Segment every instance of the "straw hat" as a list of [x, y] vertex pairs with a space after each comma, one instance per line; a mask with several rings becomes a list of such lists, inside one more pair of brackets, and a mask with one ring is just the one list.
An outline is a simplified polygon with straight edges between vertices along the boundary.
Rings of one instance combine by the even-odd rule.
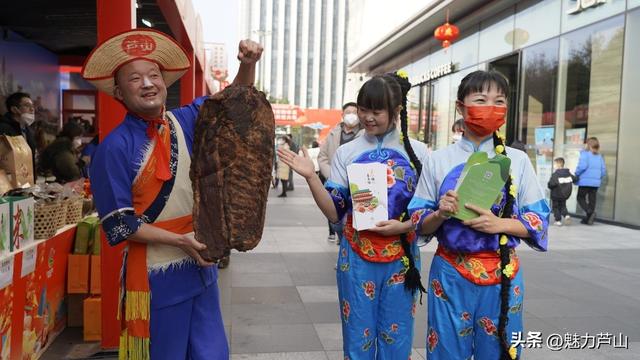
[[159, 66], [167, 87], [179, 79], [188, 69], [192, 65], [184, 49], [174, 40], [164, 33], [150, 29], [134, 29], [113, 36], [96, 47], [88, 56], [83, 66], [81, 76], [90, 82], [98, 89], [112, 96], [115, 85], [114, 77], [118, 69], [124, 65], [135, 60], [142, 59], [154, 62]]

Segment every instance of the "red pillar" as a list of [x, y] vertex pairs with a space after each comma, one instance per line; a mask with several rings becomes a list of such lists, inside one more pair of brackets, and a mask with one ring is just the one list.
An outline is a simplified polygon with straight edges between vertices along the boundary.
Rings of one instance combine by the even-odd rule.
[[199, 63], [194, 67], [196, 68], [195, 77], [195, 96], [198, 97], [205, 95], [205, 83], [202, 69], [201, 68]]
[[187, 105], [191, 103], [196, 96], [195, 89], [196, 82], [195, 77], [195, 59], [194, 52], [188, 40], [183, 40], [182, 45], [186, 51], [191, 63], [191, 66], [187, 72], [181, 77], [180, 82], [180, 105]]
[[[102, 238], [101, 269], [102, 295], [102, 348], [117, 348], [119, 343], [120, 323], [116, 318], [117, 310], [119, 289], [118, 285], [124, 245], [113, 247], [109, 246], [103, 234]], [[135, 0], [97, 0], [97, 42], [101, 43], [115, 34], [134, 28], [136, 24]], [[122, 105], [108, 95], [99, 91], [97, 109], [97, 116], [99, 123], [99, 135], [101, 140], [124, 119], [126, 112]]]

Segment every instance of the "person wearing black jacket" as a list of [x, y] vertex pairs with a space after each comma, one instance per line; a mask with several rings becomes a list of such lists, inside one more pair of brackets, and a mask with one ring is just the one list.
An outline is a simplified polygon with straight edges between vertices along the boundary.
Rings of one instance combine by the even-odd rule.
[[555, 170], [548, 183], [548, 188], [551, 189], [551, 194], [552, 206], [555, 219], [555, 225], [561, 226], [563, 224], [562, 219], [567, 225], [570, 221], [570, 217], [566, 205], [566, 201], [571, 195], [574, 181], [576, 183], [578, 179], [575, 175], [571, 174], [570, 170], [564, 167], [565, 162], [563, 158], [559, 157], [554, 160], [554, 164]]
[[7, 111], [0, 119], [0, 135], [15, 136], [23, 136], [31, 150], [34, 169], [36, 167], [36, 142], [34, 133], [30, 127], [33, 123], [35, 119], [35, 108], [29, 94], [21, 92], [17, 92], [8, 96], [5, 102]]

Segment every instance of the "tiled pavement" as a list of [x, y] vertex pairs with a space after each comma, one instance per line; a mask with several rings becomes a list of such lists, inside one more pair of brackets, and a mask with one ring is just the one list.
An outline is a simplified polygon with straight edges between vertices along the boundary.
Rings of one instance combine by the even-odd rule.
[[[296, 181], [296, 190], [285, 199], [277, 198], [273, 189], [269, 200], [266, 226], [263, 239], [257, 248], [247, 253], [233, 253], [229, 268], [220, 272], [221, 305], [233, 359], [262, 360], [280, 359], [305, 360], [325, 360], [342, 359], [340, 326], [335, 275], [337, 246], [326, 241], [327, 231], [325, 220], [315, 206], [308, 189], [302, 182]], [[542, 332], [543, 338], [551, 334], [576, 334], [622, 333], [628, 337], [629, 349], [615, 349], [607, 344], [599, 350], [570, 350], [526, 349], [524, 359], [640, 359], [640, 231], [599, 224], [590, 227], [575, 225], [552, 229], [549, 253], [538, 253], [522, 245], [519, 249], [526, 281], [525, 330]], [[413, 359], [425, 359], [426, 306], [420, 306], [416, 316]], [[422, 249], [422, 268], [424, 278], [429, 268], [435, 245], [430, 244]], [[47, 359], [60, 359], [51, 355]], [[59, 343], [57, 353], [62, 353]]]

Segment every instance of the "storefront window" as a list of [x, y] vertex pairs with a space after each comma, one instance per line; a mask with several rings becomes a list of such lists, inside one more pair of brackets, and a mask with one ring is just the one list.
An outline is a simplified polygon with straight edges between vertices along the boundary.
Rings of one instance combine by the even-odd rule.
[[407, 93], [408, 121], [408, 133], [411, 138], [418, 139], [419, 126], [420, 94], [420, 87], [414, 87]]
[[513, 51], [513, 39], [514, 21], [513, 8], [510, 8], [494, 16], [491, 21], [482, 22], [479, 38], [479, 61], [485, 61], [509, 53]]
[[567, 32], [575, 29], [598, 21], [625, 11], [625, 0], [567, 0], [563, 0], [562, 13], [562, 31]]
[[[513, 36], [514, 46], [516, 49], [545, 40], [560, 34], [561, 10], [561, 0], [550, 0], [546, 1], [530, 0], [518, 4], [517, 11], [515, 18], [515, 27]], [[539, 25], [544, 24], [544, 26]]]
[[628, 9], [632, 9], [632, 8], [640, 6], [640, 0], [628, 0]]
[[640, 168], [638, 164], [638, 155], [640, 151], [640, 141], [637, 140], [640, 133], [640, 122], [638, 118], [640, 111], [640, 91], [637, 90], [640, 83], [640, 70], [637, 65], [640, 64], [640, 47], [636, 46], [640, 34], [640, 9], [628, 13], [625, 38], [624, 73], [622, 84], [622, 94], [619, 138], [618, 149], [618, 169], [616, 185], [615, 220], [640, 226], [640, 192], [638, 188], [640, 181]]
[[478, 49], [479, 35], [475, 26], [473, 34], [454, 43], [451, 47], [452, 60], [451, 60], [457, 69], [463, 69], [467, 67], [478, 63]]
[[[619, 16], [565, 35], [561, 39], [558, 103], [558, 111], [555, 131], [557, 140], [555, 146], [556, 154], [565, 158], [567, 167], [575, 170], [583, 140], [594, 136], [599, 139], [601, 151], [605, 159], [608, 174], [598, 192], [597, 212], [599, 217], [612, 218], [613, 212], [617, 154], [617, 148], [624, 28], [624, 16]], [[569, 203], [569, 211], [576, 210], [575, 203]]]
[[444, 147], [449, 144], [450, 129], [451, 125], [450, 116], [450, 80], [451, 76], [447, 76], [432, 82], [432, 99], [430, 119], [430, 138], [428, 144], [433, 150], [436, 150]]
[[522, 64], [519, 121], [516, 138], [527, 145], [527, 152], [538, 176], [539, 182], [543, 189], [547, 189], [547, 183], [552, 173], [553, 163], [553, 149], [556, 102], [556, 96], [558, 69], [558, 55], [559, 39], [556, 38], [522, 50]]

